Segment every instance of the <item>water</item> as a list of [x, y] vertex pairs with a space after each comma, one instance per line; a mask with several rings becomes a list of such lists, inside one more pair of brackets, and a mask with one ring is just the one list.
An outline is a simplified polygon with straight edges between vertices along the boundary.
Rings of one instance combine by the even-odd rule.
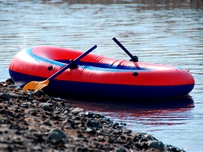
[[189, 0], [165, 3], [161, 1], [144, 1], [132, 0], [124, 1], [118, 0], [97, 2], [99, 1], [88, 1], [84, 0], [77, 3], [73, 0], [49, 0], [45, 1], [39, 0], [32, 0], [27, 1], [13, 0], [8, 1], [0, 0], [0, 81], [4, 81], [9, 77], [8, 70], [8, 66], [10, 61], [15, 54], [24, 48], [39, 45], [51, 45], [81, 50], [85, 51], [95, 44], [99, 47], [93, 51], [96, 54], [115, 58], [128, 60], [129, 58], [111, 39], [115, 36], [133, 54], [138, 56], [140, 61], [156, 63], [167, 64], [188, 69], [194, 77], [196, 82], [194, 90], [190, 93], [190, 97], [178, 99], [173, 99], [173, 101], [162, 101], [150, 104], [137, 104], [125, 101], [95, 101], [69, 100], [73, 105], [81, 107], [91, 111], [101, 113], [117, 122], [123, 122], [127, 124], [127, 127], [135, 131], [146, 132], [154, 136], [165, 143], [173, 145], [191, 152], [198, 152], [203, 151], [203, 94], [202, 96], [203, 87], [203, 4], [201, 0], [191, 1]]

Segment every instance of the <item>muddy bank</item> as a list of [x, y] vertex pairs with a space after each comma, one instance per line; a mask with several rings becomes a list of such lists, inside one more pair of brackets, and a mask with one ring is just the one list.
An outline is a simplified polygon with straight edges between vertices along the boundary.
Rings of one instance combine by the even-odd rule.
[[100, 114], [89, 112], [77, 107], [74, 107], [65, 100], [57, 97], [52, 97], [47, 95], [42, 91], [33, 92], [31, 91], [24, 91], [14, 85], [12, 80], [10, 78], [5, 82], [1, 82], [0, 85], [0, 151], [50, 151], [54, 150], [71, 152], [96, 151], [135, 152], [149, 152], [153, 151], [160, 152], [158, 151], [173, 152], [181, 152], [185, 151], [173, 146], [165, 144], [154, 137], [146, 133], [134, 132], [126, 128], [124, 123], [114, 122]]

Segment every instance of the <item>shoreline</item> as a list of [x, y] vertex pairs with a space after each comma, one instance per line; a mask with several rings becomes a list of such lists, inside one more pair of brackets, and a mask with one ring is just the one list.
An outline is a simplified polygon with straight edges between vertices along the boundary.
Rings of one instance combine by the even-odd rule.
[[0, 151], [54, 151], [52, 150], [74, 152], [92, 151], [132, 152], [159, 152], [163, 151], [168, 152], [185, 152], [184, 150], [173, 146], [165, 144], [149, 134], [132, 131], [126, 128], [124, 123], [114, 122], [102, 115], [101, 114], [89, 112], [79, 107], [74, 107], [66, 100], [61, 98], [49, 96], [42, 91], [32, 92], [34, 91], [25, 91], [14, 85], [13, 79], [8, 79], [4, 82], [0, 82], [0, 132], [1, 136], [0, 141]]

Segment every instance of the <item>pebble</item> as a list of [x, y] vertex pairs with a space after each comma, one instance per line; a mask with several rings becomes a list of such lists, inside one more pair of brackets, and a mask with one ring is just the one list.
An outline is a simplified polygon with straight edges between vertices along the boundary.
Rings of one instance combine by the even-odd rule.
[[71, 111], [71, 113], [76, 114], [77, 114], [84, 111], [84, 109], [77, 107], [75, 108]]
[[0, 85], [0, 151], [51, 151], [80, 152], [84, 151], [113, 152], [150, 152], [152, 151], [157, 152], [161, 151], [170, 152], [184, 152], [184, 150], [178, 148], [170, 145], [164, 144], [149, 134], [131, 131], [130, 129], [126, 128], [126, 124], [122, 123], [114, 122], [102, 115], [86, 111], [82, 108], [72, 106], [67, 100], [57, 97], [52, 97], [46, 94], [42, 90], [35, 92], [22, 90], [21, 88], [15, 85], [12, 79], [9, 79], [5, 82], [1, 82]]
[[155, 140], [151, 140], [147, 142], [148, 146], [151, 147], [152, 147], [161, 151], [165, 150], [164, 149], [164, 144], [162, 142]]
[[6, 93], [1, 93], [0, 95], [0, 99], [2, 99], [8, 101], [10, 100], [10, 95]]

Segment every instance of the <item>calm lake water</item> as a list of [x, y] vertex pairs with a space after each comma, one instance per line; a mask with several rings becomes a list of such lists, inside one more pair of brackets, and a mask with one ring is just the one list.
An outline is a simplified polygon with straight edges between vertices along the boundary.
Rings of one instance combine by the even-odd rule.
[[126, 123], [127, 127], [135, 131], [144, 132], [151, 134], [166, 144], [170, 144], [184, 149], [189, 152], [198, 152], [203, 151], [203, 4], [202, 0], [190, 1], [191, 0], [175, 1], [166, 1], [169, 3], [164, 3], [161, 1], [152, 1], [146, 0], [142, 2], [138, 0], [111, 0], [99, 2], [95, 0], [89, 1], [85, 0], [81, 1], [67, 0], [26, 0], [22, 1], [18, 0], [0, 0], [0, 81], [4, 81], [9, 77], [8, 70], [9, 63], [14, 55], [21, 50], [28, 47], [39, 45], [51, 45], [85, 51], [95, 44], [99, 46], [93, 53], [109, 57], [129, 60], [129, 57], [112, 41], [112, 37], [116, 37], [133, 54], [138, 56], [140, 61], [156, 63], [167, 64], [187, 69], [191, 72], [195, 79], [196, 83], [195, 87], [188, 97], [169, 100], [163, 100], [148, 104], [137, 104], [126, 101], [90, 101], [74, 100], [68, 99], [73, 105], [78, 106], [90, 111], [101, 113], [115, 121]]

